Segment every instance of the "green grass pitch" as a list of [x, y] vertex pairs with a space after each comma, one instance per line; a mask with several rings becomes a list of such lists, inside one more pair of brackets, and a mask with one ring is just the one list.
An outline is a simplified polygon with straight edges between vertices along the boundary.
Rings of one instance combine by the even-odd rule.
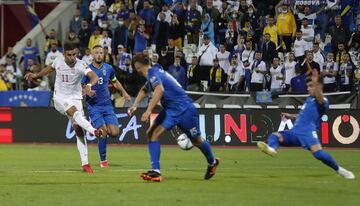
[[[87, 174], [80, 171], [80, 163], [77, 151], [76, 145], [0, 145], [0, 206], [15, 205], [45, 205], [49, 206], [56, 205], [134, 205], [138, 206], [149, 205], [159, 206], [164, 205], [205, 205], [288, 205], [292, 206], [301, 205], [339, 205], [343, 206], [354, 205], [360, 205], [360, 183], [358, 178], [352, 181], [341, 178], [334, 172], [313, 158], [310, 153], [297, 149], [291, 149], [281, 150], [276, 158], [269, 157], [254, 149], [232, 148], [214, 148], [215, 155], [223, 159], [216, 175], [209, 181], [203, 180], [206, 164], [205, 160], [199, 150], [183, 151], [176, 147], [162, 147], [161, 162], [163, 179], [161, 183], [144, 182], [139, 177], [139, 173], [147, 169], [149, 165], [147, 146], [135, 147], [129, 147], [109, 146], [108, 151], [108, 157], [111, 168], [101, 169], [98, 165], [97, 147], [93, 145], [89, 147], [90, 162], [95, 170], [95, 174]], [[329, 152], [344, 167], [351, 170], [360, 178], [360, 159], [359, 150], [330, 150]]]

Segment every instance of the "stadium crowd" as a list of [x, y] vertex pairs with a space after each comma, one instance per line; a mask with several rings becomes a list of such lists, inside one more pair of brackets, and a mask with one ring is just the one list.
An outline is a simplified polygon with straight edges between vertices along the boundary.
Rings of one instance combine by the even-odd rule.
[[[324, 92], [347, 91], [358, 91], [360, 76], [360, 8], [359, 0], [318, 0], [314, 1], [304, 0], [240, 0], [236, 1], [228, 0], [173, 0], [81, 0], [71, 21], [68, 34], [65, 41], [78, 45], [78, 58], [83, 60], [89, 65], [92, 61], [91, 50], [96, 45], [101, 45], [104, 49], [106, 62], [115, 66], [119, 78], [130, 95], [134, 98], [145, 80], [137, 75], [131, 64], [132, 56], [137, 53], [144, 53], [150, 56], [153, 66], [161, 67], [173, 76], [185, 90], [231, 93], [238, 93], [254, 91], [291, 92], [306, 92], [307, 64], [324, 74]], [[36, 48], [30, 38], [27, 41], [19, 60], [10, 46], [6, 55], [6, 63], [0, 66], [0, 90], [51, 90], [55, 76], [26, 82], [22, 76], [28, 72], [39, 72], [44, 66], [49, 65], [58, 57], [62, 55], [62, 44], [55, 30], [50, 30], [46, 36], [46, 44], [44, 48]], [[40, 59], [40, 52], [44, 52], [46, 59]]]

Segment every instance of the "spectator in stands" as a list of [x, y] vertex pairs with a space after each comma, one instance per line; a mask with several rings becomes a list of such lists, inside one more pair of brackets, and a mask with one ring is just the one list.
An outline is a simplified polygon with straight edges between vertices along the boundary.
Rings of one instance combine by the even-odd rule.
[[197, 55], [200, 68], [200, 72], [201, 76], [200, 75], [200, 80], [207, 81], [209, 81], [210, 73], [210, 69], [212, 68], [214, 60], [216, 57], [217, 49], [211, 42], [208, 36], [206, 34], [204, 37], [204, 41], [203, 43], [198, 50], [198, 54]]
[[155, 23], [156, 17], [154, 9], [150, 7], [150, 4], [148, 0], [145, 0], [143, 4], [143, 9], [139, 12], [139, 16], [144, 20], [145, 20], [145, 29], [148, 34], [151, 34], [152, 32], [152, 28]]
[[6, 70], [4, 66], [0, 65], [0, 91], [4, 91], [11, 90], [11, 86], [9, 74]]
[[193, 44], [198, 45], [199, 39], [199, 31], [201, 23], [201, 14], [197, 9], [196, 0], [192, 0], [190, 6], [189, 10], [186, 12], [185, 17], [185, 24], [187, 35], [187, 39], [189, 44]]
[[351, 37], [350, 46], [359, 52], [360, 52], [360, 22], [357, 26], [357, 30], [353, 33]]
[[312, 14], [310, 6], [305, 6], [302, 12], [299, 12], [297, 16], [298, 16], [299, 20], [307, 19], [308, 21], [309, 27], [314, 28], [315, 26], [315, 20], [317, 19], [317, 15], [321, 13], [324, 9], [324, 7], [323, 7], [317, 11], [313, 13]]
[[296, 75], [295, 77], [291, 79], [291, 86], [289, 90], [289, 92], [296, 93], [305, 93], [307, 92], [307, 88], [306, 81], [307, 75], [306, 73], [302, 73], [302, 71], [300, 67], [296, 67], [295, 71]]
[[62, 53], [58, 50], [58, 45], [57, 47], [56, 41], [54, 42], [52, 42], [50, 50], [50, 52], [48, 52], [46, 58], [45, 62], [45, 66], [53, 65], [51, 64], [56, 60], [54, 59], [63, 57]]
[[226, 40], [227, 50], [231, 53], [233, 53], [234, 48], [237, 43], [238, 39], [238, 33], [236, 29], [235, 28], [234, 24], [231, 22], [230, 21], [227, 25], [227, 29], [225, 35], [225, 42]]
[[104, 0], [94, 0], [90, 3], [89, 8], [89, 9], [92, 14], [92, 21], [95, 21], [95, 19], [97, 16], [101, 6], [106, 6], [106, 4]]
[[166, 18], [165, 13], [161, 13], [163, 12], [159, 13], [159, 20], [156, 20], [155, 26], [154, 27], [154, 31], [152, 39], [152, 43], [156, 45], [156, 53], [160, 53], [161, 52], [161, 48], [167, 45], [169, 30], [169, 23], [164, 19]]
[[96, 26], [101, 27], [99, 28], [105, 29], [107, 28], [106, 23], [106, 22], [108, 19], [108, 15], [106, 10], [106, 6], [105, 5], [101, 5], [98, 11], [94, 22]]
[[354, 64], [350, 61], [350, 56], [348, 53], [344, 53], [342, 56], [342, 62], [339, 69], [340, 82], [339, 83], [340, 87], [340, 91], [353, 91], [354, 81], [354, 72], [355, 68]]
[[[204, 9], [202, 13], [202, 14], [206, 16], [207, 13], [209, 15], [208, 18], [210, 21], [218, 19], [219, 15], [220, 14], [218, 9], [214, 7], [213, 2], [213, 0], [206, 0], [206, 6], [202, 9]], [[215, 44], [214, 41], [213, 43]]]
[[192, 91], [199, 91], [200, 89], [200, 69], [198, 64], [198, 60], [196, 56], [193, 56], [190, 64], [187, 70], [187, 90]]
[[336, 55], [338, 48], [338, 44], [341, 43], [345, 42], [349, 42], [351, 35], [349, 30], [348, 27], [347, 27], [343, 25], [341, 20], [341, 16], [336, 16], [335, 19], [335, 25], [331, 28], [329, 32], [331, 36], [332, 37], [331, 42], [333, 49], [333, 51]]
[[212, 92], [222, 92], [226, 91], [227, 83], [227, 75], [224, 70], [220, 67], [219, 62], [216, 58], [213, 61], [214, 66], [212, 67], [210, 71], [209, 82], [209, 91]]
[[6, 57], [12, 58], [14, 63], [15, 65], [17, 60], [17, 56], [13, 51], [13, 47], [8, 47], [7, 50]]
[[9, 74], [10, 80], [12, 87], [13, 90], [18, 90], [20, 85], [18, 84], [20, 79], [21, 77], [22, 79], [22, 73], [20, 69], [16, 67], [14, 63], [12, 58], [8, 57], [6, 59], [6, 63], [3, 65], [5, 68], [8, 74]]
[[324, 56], [320, 49], [319, 44], [318, 42], [314, 42], [313, 44], [313, 48], [312, 49], [314, 57], [314, 61], [318, 63], [321, 69], [323, 66], [325, 61]]
[[302, 18], [302, 24], [301, 28], [302, 34], [302, 38], [306, 43], [305, 50], [311, 50], [313, 46], [314, 36], [315, 38], [315, 32], [313, 28], [308, 26], [308, 19], [304, 18], [303, 20]]
[[302, 63], [305, 57], [306, 45], [307, 43], [303, 40], [302, 35], [302, 31], [300, 30], [299, 29], [296, 33], [296, 38], [294, 44], [294, 49], [296, 61], [299, 61], [297, 62]]
[[125, 66], [125, 60], [127, 59], [131, 59], [131, 54], [130, 54], [126, 52], [126, 48], [122, 45], [118, 45], [117, 48], [118, 52], [117, 50], [116, 61], [116, 65], [121, 69], [123, 69]]
[[276, 44], [272, 41], [271, 40], [272, 38], [270, 34], [268, 33], [267, 32], [264, 36], [264, 41], [262, 49], [262, 58], [265, 63], [266, 63], [268, 69], [269, 67], [270, 69], [270, 65], [274, 57], [278, 56], [278, 53], [276, 49]]
[[121, 0], [114, 0], [112, 4], [110, 6], [108, 10], [108, 11], [112, 13], [117, 13], [120, 9], [121, 11], [122, 4], [125, 8], [125, 4], [121, 2], [119, 1]]
[[169, 26], [169, 38], [173, 39], [174, 41], [174, 45], [179, 49], [183, 47], [183, 41], [185, 34], [185, 27], [183, 22], [181, 21], [179, 21], [177, 14], [173, 14], [170, 25]]
[[180, 65], [181, 57], [176, 55], [174, 64], [169, 67], [168, 72], [168, 73], [174, 77], [184, 90], [185, 88], [186, 90], [186, 72], [185, 68]]
[[215, 18], [216, 23], [215, 24], [216, 32], [218, 35], [218, 37], [216, 41], [221, 44], [225, 44], [226, 42], [226, 32], [228, 28], [228, 22], [230, 19], [230, 10], [226, 1], [224, 1], [221, 3], [221, 7], [219, 16], [216, 20]]
[[336, 79], [338, 72], [338, 65], [334, 60], [334, 54], [330, 52], [330, 53], [327, 54], [327, 58], [326, 62], [324, 62], [323, 66], [321, 69], [321, 73], [324, 77], [324, 89], [323, 87], [324, 92], [335, 92], [336, 90]]
[[80, 52], [83, 56], [86, 48], [89, 48], [89, 41], [92, 34], [91, 30], [88, 27], [88, 23], [86, 19], [83, 19], [81, 22], [81, 28], [79, 32], [78, 37], [80, 41], [79, 48], [80, 46]]
[[276, 19], [277, 19], [276, 27], [277, 26], [281, 46], [284, 42], [286, 48], [286, 52], [290, 52], [291, 50], [292, 39], [296, 38], [295, 37], [296, 31], [296, 24], [294, 15], [287, 4], [283, 4], [281, 8], [281, 13], [278, 14]]
[[103, 47], [104, 55], [104, 62], [109, 64], [114, 65], [114, 61], [112, 56], [110, 52], [109, 51], [109, 47], [105, 46]]
[[260, 51], [256, 51], [255, 55], [255, 59], [250, 66], [252, 75], [251, 76], [250, 91], [254, 92], [261, 91], [263, 90], [264, 76], [267, 72], [266, 64], [262, 59], [262, 54]]
[[124, 21], [128, 20], [130, 13], [128, 9], [126, 8], [125, 4], [121, 3], [120, 6], [119, 10], [117, 12], [116, 18], [117, 20], [122, 19]]
[[284, 68], [285, 70], [284, 75], [285, 91], [288, 92], [291, 86], [291, 79], [295, 77], [296, 76], [296, 72], [295, 71], [297, 66], [297, 62], [295, 60], [295, 56], [293, 52], [289, 52], [291, 53], [288, 53], [287, 58], [284, 64]]
[[[264, 37], [266, 38], [267, 33], [270, 37], [270, 40], [267, 40], [273, 42], [275, 45], [275, 49], [278, 45], [278, 31], [277, 27], [274, 23], [274, 18], [271, 16], [269, 16], [265, 19], [267, 20], [266, 25], [264, 28], [263, 33]], [[264, 62], [265, 61], [265, 57], [263, 53]], [[269, 60], [272, 61], [272, 58]]]
[[[48, 90], [48, 82], [46, 81], [46, 77], [40, 77], [42, 78], [38, 78], [29, 80], [23, 80], [23, 89], [26, 90], [30, 91], [37, 90], [35, 91], [44, 90]], [[40, 65], [33, 65], [30, 70], [29, 72], [31, 72], [35, 74], [40, 72]]]
[[236, 93], [240, 91], [242, 91], [243, 87], [242, 87], [244, 80], [244, 69], [241, 64], [238, 63], [236, 54], [235, 55], [231, 57], [231, 65], [227, 73], [228, 76], [227, 85], [226, 91], [228, 91], [231, 93]]
[[80, 18], [80, 10], [81, 9], [77, 8], [75, 9], [75, 13], [73, 17], [70, 22], [69, 29], [70, 31], [74, 31], [76, 35], [79, 35], [80, 29], [81, 31], [81, 26], [82, 20]]
[[112, 44], [112, 40], [109, 36], [108, 31], [104, 30], [102, 33], [103, 38], [99, 41], [99, 45], [104, 48], [105, 47], [107, 47], [110, 55], [111, 53], [112, 55], [112, 50], [111, 46]]
[[[119, 20], [118, 18], [118, 25], [115, 30], [114, 33], [113, 40], [113, 44], [115, 47], [115, 48], [119, 45], [123, 45], [126, 47], [128, 44], [128, 36], [129, 32], [128, 29], [129, 21], [124, 22], [124, 19], [120, 18]], [[117, 51], [114, 51], [116, 55], [117, 53], [118, 55]]]
[[271, 80], [271, 86], [270, 88], [272, 92], [281, 92], [283, 89], [283, 79], [284, 81], [283, 69], [281, 65], [280, 66], [280, 61], [279, 57], [274, 57], [272, 64], [272, 67], [270, 68]]
[[29, 66], [27, 65], [28, 59], [32, 59], [34, 62], [41, 63], [41, 59], [40, 58], [38, 49], [34, 46], [32, 46], [32, 39], [28, 38], [26, 42], [26, 47], [23, 49], [22, 54], [23, 54], [20, 60], [19, 64], [23, 63], [24, 61], [23, 68], [27, 68]]
[[89, 47], [92, 51], [92, 48], [96, 45], [100, 45], [100, 40], [103, 39], [103, 35], [101, 33], [101, 29], [98, 27], [96, 27], [94, 32], [91, 36], [89, 40], [88, 49]]
[[49, 34], [46, 35], [46, 39], [44, 51], [45, 51], [45, 55], [49, 50], [50, 52], [51, 42], [55, 40], [57, 43], [58, 47], [62, 48], [62, 42], [57, 38], [57, 34], [55, 29], [51, 29], [49, 33]]
[[169, 11], [169, 5], [167, 5], [166, 3], [162, 5], [162, 11], [160, 12], [159, 13], [157, 16], [157, 21], [160, 21], [160, 14], [163, 14], [165, 15], [165, 19], [164, 20], [169, 24], [170, 24], [172, 19], [173, 13], [170, 9]]
[[302, 69], [303, 74], [304, 73], [309, 72], [309, 69], [307, 64], [308, 62], [312, 70], [315, 69], [320, 73], [320, 65], [316, 62], [314, 60], [314, 56], [312, 51], [307, 51], [305, 55], [306, 57], [302, 63], [299, 63], [302, 65], [300, 65]]
[[[75, 47], [79, 47], [80, 43], [80, 40], [76, 35], [74, 31], [69, 31], [69, 32], [67, 36], [67, 40], [66, 38], [65, 42], [71, 43], [75, 45], [77, 46]], [[57, 46], [56, 40], [55, 42], [54, 40], [50, 42], [50, 47], [53, 47], [51, 46], [55, 43]], [[50, 48], [51, 51], [52, 48]]]
[[93, 59], [92, 55], [91, 54], [91, 50], [88, 48], [85, 49], [85, 54], [83, 55], [82, 60], [88, 65], [92, 63]]
[[[203, 18], [203, 20], [201, 26], [201, 35], [205, 35], [208, 36], [213, 45], [215, 45], [215, 38], [214, 29], [214, 25], [211, 18], [209, 14], [205, 14]], [[211, 1], [213, 0], [209, 0], [207, 1]]]
[[180, 64], [186, 71], [186, 69], [188, 66], [188, 64], [185, 58], [185, 55], [182, 50], [178, 49], [177, 49], [175, 53], [175, 56], [179, 56], [181, 60], [180, 59]]
[[252, 47], [252, 42], [250, 41], [246, 41], [245, 44], [245, 48], [242, 52], [240, 56], [240, 59], [243, 63], [245, 74], [245, 90], [248, 91], [250, 90], [251, 76], [251, 67], [250, 67], [254, 60], [255, 56], [255, 52]]
[[230, 52], [228, 51], [226, 51], [226, 46], [224, 44], [220, 44], [219, 51], [218, 53], [217, 51], [216, 58], [218, 59], [220, 66], [225, 72], [226, 73], [228, 73], [228, 71], [230, 67]]
[[134, 34], [135, 40], [134, 53], [141, 53], [145, 50], [147, 46], [147, 42], [150, 38], [150, 37], [146, 32], [145, 24], [140, 23], [138, 28], [135, 32]]
[[27, 66], [27, 68], [23, 68], [24, 73], [29, 72], [27, 71], [31, 71], [30, 70], [33, 65], [36, 65], [34, 61], [32, 60], [34, 59], [28, 59]]
[[342, 63], [342, 55], [346, 53], [347, 53], [345, 45], [345, 43], [341, 42], [337, 44], [339, 45], [338, 46], [336, 52], [334, 52], [335, 56], [335, 62], [339, 65], [343, 64]]
[[151, 65], [154, 67], [162, 68], [162, 66], [158, 63], [159, 59], [159, 55], [157, 53], [153, 53], [155, 54], [152, 54], [151, 61]]

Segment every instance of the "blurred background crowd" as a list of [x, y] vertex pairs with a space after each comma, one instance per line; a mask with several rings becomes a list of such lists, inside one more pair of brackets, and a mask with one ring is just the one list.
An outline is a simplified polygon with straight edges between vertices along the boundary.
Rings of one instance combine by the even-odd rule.
[[[301, 93], [306, 91], [306, 80], [307, 65], [319, 70], [324, 76], [325, 92], [346, 91], [358, 91], [360, 75], [360, 6], [357, 0], [208, 0], [83, 0], [78, 2], [78, 6], [71, 21], [66, 41], [74, 43], [78, 46], [78, 58], [89, 64], [92, 62], [91, 49], [96, 45], [102, 45], [105, 53], [104, 61], [113, 65], [119, 78], [130, 95], [134, 97], [145, 80], [137, 75], [131, 64], [132, 56], [137, 53], [145, 53], [151, 58], [153, 66], [162, 68], [172, 75], [184, 89], [191, 91], [200, 91], [230, 93], [238, 93], [262, 91]], [[51, 30], [46, 35], [46, 44], [44, 48], [35, 47], [31, 38], [27, 40], [21, 56], [16, 56], [10, 46], [6, 55], [6, 63], [0, 66], [0, 90], [53, 90], [54, 75], [33, 81], [25, 81], [22, 76], [28, 72], [38, 72], [57, 58], [62, 56], [62, 42], [57, 37], [57, 31]], [[39, 53], [44, 52], [46, 59], [41, 59]]]

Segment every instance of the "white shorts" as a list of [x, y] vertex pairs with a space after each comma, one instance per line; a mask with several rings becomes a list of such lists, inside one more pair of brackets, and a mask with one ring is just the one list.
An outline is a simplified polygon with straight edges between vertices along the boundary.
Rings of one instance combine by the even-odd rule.
[[74, 119], [71, 117], [67, 115], [66, 111], [70, 109], [73, 106], [75, 106], [78, 111], [80, 111], [83, 116], [84, 116], [84, 112], [83, 108], [82, 101], [81, 99], [70, 99], [62, 96], [58, 96], [54, 95], [53, 99], [54, 103], [54, 106], [57, 111], [66, 116], [70, 119], [73, 124], [75, 123]]

